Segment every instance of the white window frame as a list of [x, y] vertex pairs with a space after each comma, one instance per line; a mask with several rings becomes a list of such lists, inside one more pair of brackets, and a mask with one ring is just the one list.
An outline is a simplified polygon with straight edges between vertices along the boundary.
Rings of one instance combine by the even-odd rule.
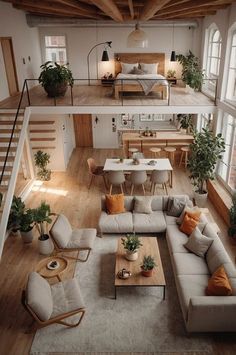
[[[234, 27], [232, 31], [228, 40], [230, 41], [230, 46], [228, 59], [227, 74], [227, 82], [225, 90], [225, 101], [231, 105], [235, 107], [236, 105], [236, 64], [235, 67], [231, 67], [230, 64], [231, 62], [232, 48], [235, 48], [236, 51], [236, 43], [234, 46], [233, 43], [234, 35], [236, 40], [236, 28], [234, 24]], [[232, 99], [228, 98], [227, 95], [228, 88], [229, 82], [229, 78], [230, 70], [234, 70], [235, 72], [235, 80], [234, 87], [235, 95], [232, 95]]]
[[[44, 34], [43, 38], [44, 54], [44, 61], [46, 61], [46, 50], [47, 48], [52, 49], [65, 49], [66, 55], [66, 61], [64, 63], [57, 61], [55, 61], [59, 64], [67, 64], [68, 62], [68, 55], [67, 42], [67, 38], [65, 34], [56, 34], [52, 33], [54, 34]], [[65, 39], [65, 46], [47, 46], [46, 43], [46, 37], [64, 37]]]

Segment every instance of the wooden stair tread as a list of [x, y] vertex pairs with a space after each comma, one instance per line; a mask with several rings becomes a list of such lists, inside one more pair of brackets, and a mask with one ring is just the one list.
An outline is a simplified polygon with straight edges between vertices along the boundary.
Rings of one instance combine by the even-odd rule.
[[43, 121], [37, 120], [39, 121], [31, 121], [30, 120], [29, 125], [43, 125], [46, 124], [44, 125], [48, 124], [46, 125], [53, 124], [55, 123], [55, 121]]
[[[13, 156], [8, 156], [7, 162], [8, 160], [8, 162], [11, 161], [11, 162], [14, 161], [15, 157]], [[0, 162], [4, 162], [5, 160], [5, 156], [0, 156]]]
[[[0, 152], [6, 152], [8, 148], [7, 146], [5, 147], [0, 147]], [[17, 148], [18, 147], [11, 147], [10, 150], [11, 152], [15, 152]]]
[[57, 131], [54, 129], [47, 129], [43, 130], [42, 128], [42, 130], [38, 129], [32, 129], [31, 128], [30, 133], [52, 133]]
[[[12, 130], [13, 129], [0, 129], [0, 134], [11, 134]], [[16, 128], [14, 130], [14, 134], [17, 133], [21, 132], [20, 131], [20, 129]]]
[[[13, 166], [6, 166], [4, 172], [4, 173], [7, 172], [12, 171]], [[10, 178], [10, 175], [9, 176]]]
[[[13, 125], [13, 122], [15, 121], [11, 120], [13, 121], [9, 120], [0, 120], [0, 125]], [[22, 120], [18, 121], [17, 119], [17, 125], [22, 125], [23, 121], [22, 123]]]
[[37, 142], [44, 141], [54, 141], [57, 139], [55, 138], [30, 138], [30, 141], [39, 141]]
[[[11, 137], [1, 137], [0, 143], [2, 143], [9, 142], [10, 138]], [[12, 142], [18, 142], [18, 138], [13, 137], [12, 140]]]

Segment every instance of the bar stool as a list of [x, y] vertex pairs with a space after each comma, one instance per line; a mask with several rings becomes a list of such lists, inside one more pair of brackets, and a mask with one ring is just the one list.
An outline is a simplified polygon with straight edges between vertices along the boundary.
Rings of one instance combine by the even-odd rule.
[[164, 148], [164, 150], [167, 154], [167, 156], [169, 159], [171, 163], [171, 165], [174, 165], [175, 163], [175, 154], [176, 148], [174, 147], [168, 146]]
[[180, 148], [181, 152], [181, 154], [179, 166], [181, 166], [181, 164], [184, 164], [186, 170], [187, 166], [188, 158], [188, 154], [190, 151], [190, 150], [189, 146], [184, 146]]
[[[134, 153], [136, 153], [140, 151], [136, 148], [129, 148], [128, 150], [128, 154], [129, 156], [133, 154]], [[131, 154], [130, 155], [130, 153], [131, 153]]]
[[160, 157], [160, 152], [163, 150], [161, 148], [155, 147], [151, 147], [149, 150], [152, 154], [156, 158]]

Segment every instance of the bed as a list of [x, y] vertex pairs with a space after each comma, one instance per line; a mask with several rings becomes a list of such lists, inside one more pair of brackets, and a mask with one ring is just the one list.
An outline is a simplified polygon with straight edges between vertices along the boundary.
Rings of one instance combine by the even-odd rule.
[[[115, 74], [116, 78], [114, 88], [115, 99], [119, 99], [120, 93], [140, 92], [148, 95], [151, 93], [161, 93], [161, 99], [168, 99], [168, 83], [164, 76], [165, 68], [165, 53], [115, 53]], [[152, 73], [148, 73], [143, 70], [141, 74], [136, 70], [137, 64], [139, 69], [145, 69], [147, 67], [156, 68]], [[126, 69], [130, 67], [131, 71], [126, 70], [122, 73], [122, 66], [124, 70], [124, 64], [128, 64]], [[158, 63], [158, 66], [153, 67], [154, 63]], [[140, 63], [142, 63], [142, 67], [140, 68]]]

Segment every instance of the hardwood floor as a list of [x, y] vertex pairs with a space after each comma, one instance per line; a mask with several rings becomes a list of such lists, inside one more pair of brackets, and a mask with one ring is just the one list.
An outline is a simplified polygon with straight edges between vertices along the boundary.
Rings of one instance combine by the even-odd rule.
[[[122, 150], [97, 150], [90, 148], [80, 148], [73, 152], [68, 168], [67, 172], [63, 172], [53, 173], [51, 181], [40, 184], [35, 184], [34, 189], [26, 201], [27, 206], [34, 207], [38, 205], [41, 200], [46, 200], [51, 206], [52, 212], [62, 212], [68, 217], [73, 226], [86, 227], [97, 227], [97, 223], [100, 212], [100, 201], [101, 195], [104, 191], [103, 179], [99, 177], [95, 180], [89, 192], [88, 187], [89, 180], [87, 170], [87, 158], [93, 156], [96, 160], [98, 164], [104, 164], [105, 158], [122, 155]], [[30, 271], [34, 270], [36, 265], [43, 257], [38, 254], [37, 245], [37, 233], [35, 230], [35, 239], [31, 245], [23, 244], [19, 236], [15, 237], [11, 235], [6, 241], [1, 261], [0, 298], [0, 355], [25, 355], [29, 353], [34, 334], [27, 334], [28, 327], [31, 325], [31, 318], [26, 312], [21, 304], [21, 293], [27, 280], [27, 276]], [[220, 355], [228, 355], [236, 353], [236, 347], [234, 334], [214, 334], [209, 336], [213, 337], [214, 350], [213, 354]], [[173, 189], [168, 188], [169, 194], [173, 194], [186, 193], [192, 196], [192, 189], [187, 175], [184, 170], [174, 167], [174, 185]], [[234, 258], [236, 247], [231, 246], [226, 232], [227, 230], [226, 226], [210, 202], [207, 203], [210, 210], [221, 230], [222, 238], [226, 247], [232, 258]], [[74, 270], [74, 262], [70, 261], [68, 270], [63, 276], [63, 278], [72, 277]], [[192, 352], [187, 355], [201, 355], [210, 353], [198, 352]], [[163, 188], [157, 188], [156, 193], [163, 194]], [[141, 189], [137, 193], [142, 193]], [[129, 185], [127, 190], [130, 191]]]

